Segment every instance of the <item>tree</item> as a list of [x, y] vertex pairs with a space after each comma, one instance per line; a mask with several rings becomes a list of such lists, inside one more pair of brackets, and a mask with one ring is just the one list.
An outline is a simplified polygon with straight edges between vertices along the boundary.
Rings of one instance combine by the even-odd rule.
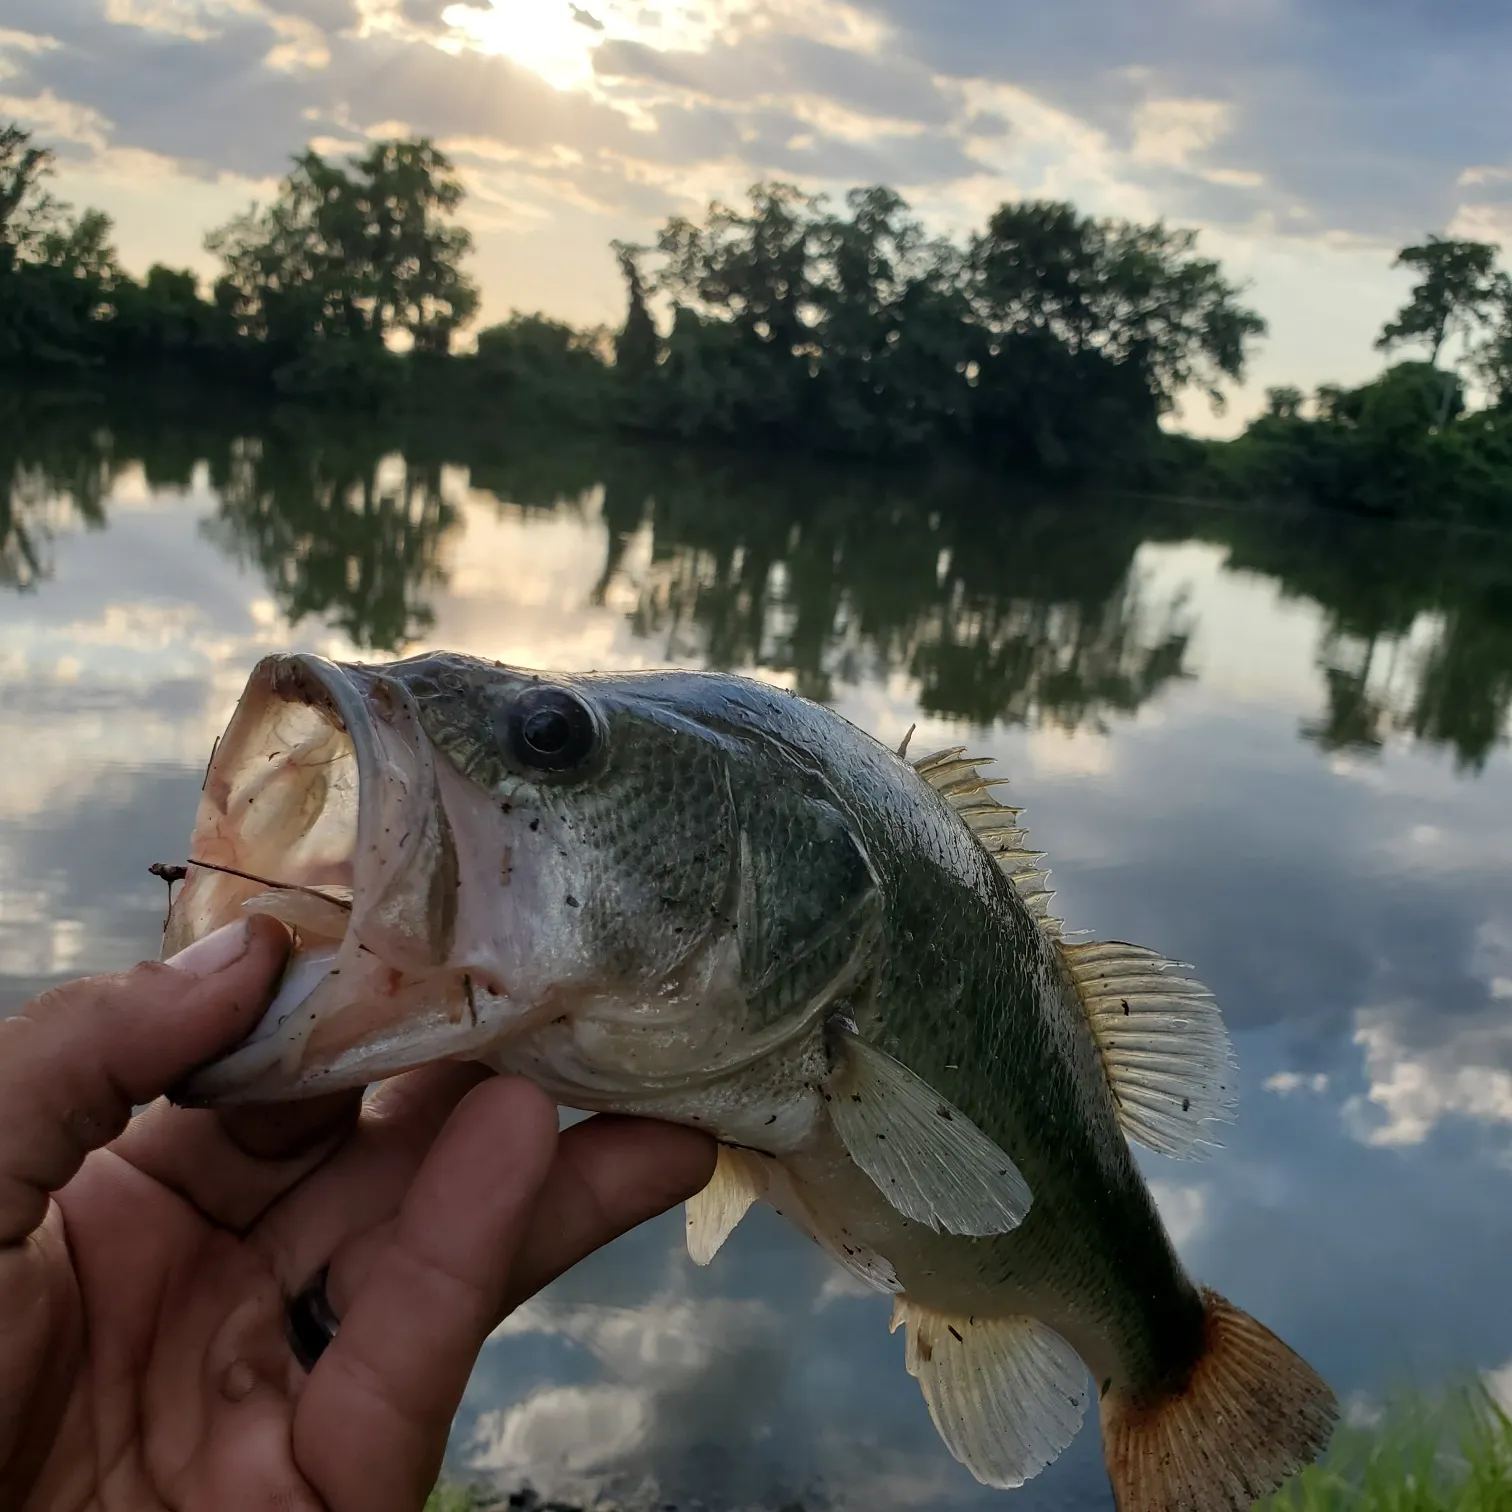
[[1489, 321], [1489, 333], [1476, 354], [1474, 364], [1476, 375], [1486, 387], [1493, 407], [1504, 412], [1512, 410], [1512, 283], [1505, 283], [1498, 290]]
[[1429, 364], [1436, 365], [1446, 341], [1456, 328], [1469, 340], [1476, 328], [1483, 324], [1507, 288], [1506, 276], [1496, 269], [1496, 248], [1491, 244], [1429, 236], [1425, 243], [1400, 249], [1392, 265], [1414, 268], [1422, 275], [1396, 318], [1385, 326], [1375, 345], [1383, 351], [1405, 342], [1425, 342], [1429, 348]]
[[514, 312], [507, 321], [486, 328], [478, 334], [476, 356], [471, 360], [486, 392], [507, 404], [513, 414], [533, 412], [577, 423], [598, 419], [608, 398], [609, 370], [604, 359], [609, 345], [607, 331], [581, 331], [543, 315]]
[[39, 186], [52, 173], [53, 155], [49, 150], [32, 145], [31, 134], [16, 124], [12, 122], [0, 128], [0, 272], [5, 271], [53, 221], [59, 208], [57, 202]]
[[815, 314], [812, 339], [819, 352], [813, 366], [818, 388], [818, 419], [845, 446], [871, 451], [937, 441], [963, 433], [971, 399], [967, 371], [978, 354], [969, 305], [964, 296], [960, 253], [946, 241], [930, 239], [901, 196], [884, 186], [853, 189], [847, 196], [848, 216], [825, 215], [816, 223], [810, 283]]
[[615, 341], [615, 365], [623, 377], [633, 380], [644, 378], [656, 367], [659, 351], [659, 338], [647, 303], [645, 281], [641, 273], [639, 261], [645, 249], [615, 240], [611, 245], [626, 284], [627, 298], [626, 320]]
[[113, 354], [129, 361], [192, 360], [208, 355], [216, 344], [218, 323], [215, 307], [201, 297], [194, 272], [154, 264], [141, 284], [128, 279], [120, 282], [113, 291], [114, 316], [110, 333]]
[[[691, 371], [701, 370], [701, 383], [714, 385], [696, 408], [709, 416], [724, 416], [713, 429], [759, 432], [793, 428], [801, 420], [812, 334], [804, 314], [810, 303], [810, 252], [819, 201], [786, 183], [764, 182], [751, 187], [744, 213], [714, 201], [702, 225], [680, 216], [669, 220], [657, 238], [656, 251], [664, 261], [650, 281], [651, 291], [668, 296], [674, 307], [673, 329], [668, 339], [664, 381], [682, 387]], [[709, 332], [721, 355], [712, 363], [704, 362], [705, 332]], [[679, 354], [691, 357], [691, 364], [678, 362]]]
[[1115, 366], [1132, 366], [1142, 377], [1159, 410], [1169, 411], [1182, 389], [1200, 385], [1217, 407], [1222, 401], [1221, 381], [1242, 379], [1249, 342], [1267, 330], [1261, 316], [1237, 303], [1241, 290], [1224, 280], [1217, 262], [1195, 257], [1196, 232], [1084, 217], [1067, 203], [1040, 201], [1001, 206], [973, 243], [974, 299], [980, 321], [999, 341], [1011, 335], [1048, 334], [1075, 355], [1093, 352]]
[[1285, 421], [1300, 419], [1305, 401], [1305, 396], [1301, 389], [1287, 385], [1266, 388], [1266, 416]]
[[460, 267], [471, 246], [470, 233], [445, 218], [460, 205], [464, 192], [447, 157], [426, 140], [378, 142], [364, 157], [336, 166], [311, 149], [298, 157], [276, 200], [264, 210], [256, 206], [206, 237], [206, 246], [226, 263], [216, 300], [244, 334], [269, 344], [287, 358], [322, 342], [345, 341], [382, 349], [392, 332], [405, 331], [419, 350], [447, 352], [454, 333], [477, 313], [478, 291]]

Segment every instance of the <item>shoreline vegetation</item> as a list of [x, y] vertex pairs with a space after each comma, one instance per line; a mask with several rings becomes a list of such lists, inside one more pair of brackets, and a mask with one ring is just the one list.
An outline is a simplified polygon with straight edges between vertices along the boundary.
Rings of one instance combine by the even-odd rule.
[[140, 282], [121, 271], [105, 214], [63, 206], [47, 191], [53, 157], [15, 125], [0, 128], [0, 377], [71, 400], [113, 386], [176, 382], [373, 415], [451, 414], [460, 422], [521, 429], [552, 422], [587, 432], [858, 463], [940, 462], [1052, 482], [1095, 478], [1139, 489], [1494, 528], [1512, 525], [1512, 284], [1490, 244], [1431, 236], [1396, 257], [1419, 281], [1376, 345], [1399, 360], [1358, 388], [1269, 389], [1266, 410], [1231, 442], [1200, 441], [1161, 429], [1180, 396], [1198, 390], [1220, 405], [1226, 384], [1240, 380], [1266, 323], [1186, 230], [1093, 218], [1057, 201], [1008, 202], [964, 240], [931, 237], [891, 188], [854, 188], [840, 210], [785, 183], [757, 183], [741, 208], [713, 203], [701, 219], [671, 218], [650, 245], [612, 244], [627, 293], [621, 327], [580, 330], [541, 314], [515, 314], [466, 338], [482, 300], [465, 268], [472, 238], [454, 219], [466, 195], [452, 162], [426, 138], [386, 140], [342, 164], [309, 150], [297, 157], [276, 198], [207, 233], [223, 271], [205, 293], [192, 273], [154, 265]]
[[[1512, 1418], [1485, 1388], [1478, 1384], [1431, 1397], [1403, 1393], [1371, 1424], [1341, 1424], [1322, 1463], [1307, 1468], [1281, 1491], [1257, 1503], [1255, 1512], [1508, 1512], [1512, 1507]], [[426, 1512], [588, 1512], [584, 1508], [542, 1498], [528, 1488], [510, 1492], [492, 1491], [453, 1480], [443, 1480], [427, 1503]], [[772, 1508], [772, 1512], [821, 1512], [827, 1502], [806, 1509], [800, 1502]], [[594, 1512], [619, 1512], [611, 1504], [593, 1503]], [[1004, 1512], [1011, 1512], [1012, 1494], [1003, 1494]], [[656, 1502], [657, 1509], [676, 1512], [675, 1504]]]

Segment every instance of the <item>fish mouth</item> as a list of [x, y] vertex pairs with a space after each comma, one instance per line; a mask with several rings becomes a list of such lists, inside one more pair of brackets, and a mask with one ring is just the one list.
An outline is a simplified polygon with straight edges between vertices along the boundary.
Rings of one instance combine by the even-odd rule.
[[173, 902], [163, 938], [165, 958], [248, 911], [270, 913], [293, 930], [294, 948], [275, 997], [247, 1039], [228, 1053], [194, 1071], [172, 1093], [185, 1105], [285, 1101], [355, 1087], [443, 1058], [470, 1058], [497, 1039], [514, 1015], [507, 990], [488, 962], [468, 961], [456, 948], [461, 872], [436, 757], [409, 688], [384, 669], [292, 653], [258, 662], [207, 768], [183, 886]]

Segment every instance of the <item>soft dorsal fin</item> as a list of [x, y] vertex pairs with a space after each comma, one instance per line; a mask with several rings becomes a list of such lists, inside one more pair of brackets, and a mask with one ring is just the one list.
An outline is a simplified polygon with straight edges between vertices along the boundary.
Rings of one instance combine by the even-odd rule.
[[1175, 973], [1184, 968], [1149, 949], [1120, 942], [1060, 943], [1057, 948], [1093, 1030], [1126, 1135], [1160, 1154], [1189, 1158], [1204, 1155], [1214, 1142], [1205, 1137], [1204, 1124], [1232, 1119], [1234, 1111], [1234, 1065], [1229, 1037], [1213, 995], [1201, 981]]
[[1048, 913], [1053, 893], [1047, 886], [1049, 871], [1042, 864], [1045, 853], [1029, 850], [1027, 832], [1018, 822], [1022, 809], [1001, 803], [990, 789], [1007, 784], [1005, 779], [985, 779], [979, 770], [992, 759], [966, 756], [963, 747], [954, 747], [921, 758], [913, 763], [914, 770], [939, 793], [961, 817], [1012, 883], [1031, 913], [1051, 937], [1059, 940], [1064, 922]]
[[1092, 1028], [1126, 1136], [1157, 1152], [1174, 1157], [1200, 1157], [1212, 1145], [1202, 1126], [1233, 1118], [1234, 1067], [1229, 1039], [1213, 995], [1201, 982], [1175, 973], [1182, 968], [1152, 950], [1119, 942], [1068, 943], [1063, 937], [1063, 921], [1049, 914], [1050, 893], [1042, 853], [1028, 850], [1027, 833], [1018, 822], [1022, 810], [1000, 803], [990, 790], [1005, 780], [983, 778], [980, 770], [991, 758], [970, 757], [958, 746], [918, 759], [913, 768], [955, 809], [1010, 880], [1055, 945]]

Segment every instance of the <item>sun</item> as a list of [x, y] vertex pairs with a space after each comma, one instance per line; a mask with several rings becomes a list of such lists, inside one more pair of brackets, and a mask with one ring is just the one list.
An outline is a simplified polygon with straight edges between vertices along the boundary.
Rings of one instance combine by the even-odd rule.
[[592, 53], [603, 34], [603, 26], [590, 7], [575, 5], [569, 0], [491, 0], [487, 9], [465, 4], [455, 5], [442, 14], [444, 22], [468, 36], [479, 51], [503, 55], [533, 72], [557, 88], [567, 90], [583, 89], [593, 78]]

